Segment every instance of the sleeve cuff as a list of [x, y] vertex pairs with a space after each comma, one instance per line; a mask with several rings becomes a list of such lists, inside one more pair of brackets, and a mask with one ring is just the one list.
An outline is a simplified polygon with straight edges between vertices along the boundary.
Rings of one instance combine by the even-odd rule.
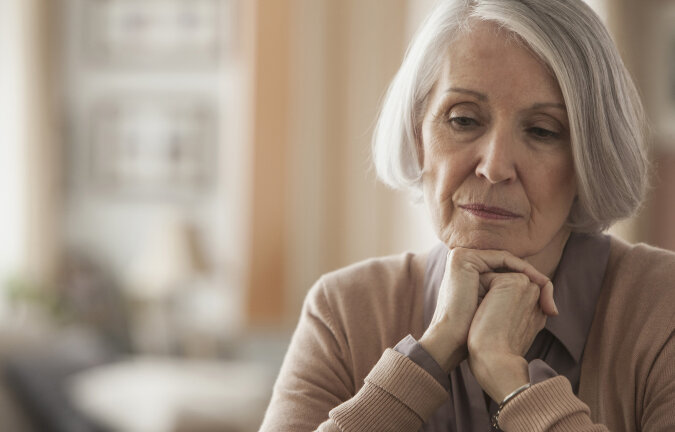
[[451, 387], [451, 384], [448, 376], [442, 368], [420, 344], [412, 335], [408, 335], [397, 344], [394, 348], [394, 350], [406, 356], [432, 376], [445, 390], [449, 392]]
[[408, 431], [419, 430], [420, 426], [449, 398], [448, 393], [427, 373], [407, 357], [391, 349], [387, 349], [379, 361], [373, 368], [365, 380], [365, 384], [353, 398], [330, 411], [329, 415], [342, 430], [368, 431], [379, 430], [397, 430]]
[[592, 424], [589, 417], [590, 411], [587, 405], [577, 398], [573, 393], [569, 381], [563, 376], [558, 376], [536, 384], [519, 394], [506, 404], [499, 417], [499, 425], [502, 430], [515, 431], [547, 431], [555, 426], [563, 430], [579, 430]]
[[557, 372], [548, 365], [547, 363], [540, 359], [535, 359], [528, 364], [528, 368], [530, 380], [530, 384], [533, 385], [540, 383], [554, 377], [558, 376]]

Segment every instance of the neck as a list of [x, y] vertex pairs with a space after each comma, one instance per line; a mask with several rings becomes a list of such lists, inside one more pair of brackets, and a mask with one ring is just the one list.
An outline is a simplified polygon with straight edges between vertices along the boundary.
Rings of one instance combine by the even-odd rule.
[[552, 279], [558, 266], [565, 246], [571, 234], [570, 229], [562, 228], [543, 250], [534, 255], [523, 258], [535, 267], [539, 271]]

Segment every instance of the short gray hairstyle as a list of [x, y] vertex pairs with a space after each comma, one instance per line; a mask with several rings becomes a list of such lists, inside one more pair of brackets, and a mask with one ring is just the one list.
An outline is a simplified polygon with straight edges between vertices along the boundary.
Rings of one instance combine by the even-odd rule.
[[648, 163], [646, 145], [647, 123], [640, 97], [612, 39], [597, 15], [582, 0], [441, 0], [423, 24], [411, 43], [399, 71], [391, 83], [383, 103], [373, 136], [373, 157], [378, 176], [384, 183], [396, 189], [408, 190], [419, 199], [422, 195], [422, 170], [416, 147], [429, 94], [439, 77], [445, 52], [455, 37], [477, 20], [490, 21], [515, 34], [545, 63], [558, 81], [568, 113], [572, 151], [578, 187], [578, 195], [566, 223], [573, 231], [584, 232], [602, 231], [616, 221], [633, 215], [642, 204], [648, 183]]

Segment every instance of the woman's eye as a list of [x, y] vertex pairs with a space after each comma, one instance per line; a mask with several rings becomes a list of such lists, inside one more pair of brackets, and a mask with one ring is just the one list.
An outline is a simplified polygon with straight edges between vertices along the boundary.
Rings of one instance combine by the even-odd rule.
[[476, 120], [470, 117], [460, 116], [450, 117], [449, 121], [451, 124], [459, 128], [466, 128], [477, 125], [478, 123]]
[[560, 137], [560, 133], [551, 131], [540, 127], [533, 127], [529, 129], [529, 131], [535, 138], [542, 139], [556, 139]]

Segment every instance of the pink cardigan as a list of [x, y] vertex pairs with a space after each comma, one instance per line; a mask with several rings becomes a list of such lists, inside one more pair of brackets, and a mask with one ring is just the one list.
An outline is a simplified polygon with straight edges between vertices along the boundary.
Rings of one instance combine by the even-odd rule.
[[[409, 333], [418, 339], [423, 333], [423, 283], [426, 255], [405, 254], [400, 256], [369, 260], [326, 275], [319, 280], [308, 294], [300, 320], [277, 380], [261, 431], [417, 431], [449, 395], [435, 379], [411, 360], [390, 348]], [[644, 245], [628, 245], [612, 237], [609, 260], [601, 292], [583, 356], [578, 397], [574, 395], [568, 380], [561, 376], [546, 380], [521, 393], [507, 405], [500, 417], [500, 425], [505, 432], [528, 431], [633, 431], [658, 432], [675, 431], [675, 254]]]

